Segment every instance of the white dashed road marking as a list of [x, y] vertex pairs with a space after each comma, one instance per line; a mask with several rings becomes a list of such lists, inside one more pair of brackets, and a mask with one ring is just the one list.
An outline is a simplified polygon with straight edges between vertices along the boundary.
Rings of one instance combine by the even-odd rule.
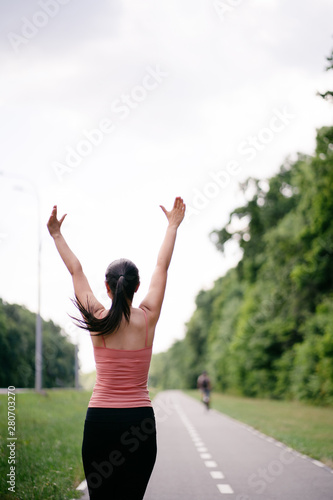
[[[207, 468], [211, 468], [218, 469], [218, 464], [213, 460], [211, 460], [212, 456], [208, 451], [204, 443], [194, 427], [184, 412], [178, 404], [175, 404], [175, 408], [180, 418], [184, 424], [192, 439], [193, 443], [197, 449]], [[229, 484], [216, 484], [218, 489], [221, 494], [233, 494], [234, 492]], [[212, 479], [218, 479], [220, 480], [225, 478], [223, 472], [216, 470], [210, 471]]]
[[214, 461], [206, 461], [204, 462], [206, 466], [207, 467], [211, 468], [215, 467], [213, 468], [217, 467], [217, 463]]
[[224, 474], [220, 471], [211, 471], [210, 473], [213, 479], [224, 479]]
[[217, 487], [222, 494], [232, 494], [234, 493], [231, 487], [227, 484], [218, 484]]

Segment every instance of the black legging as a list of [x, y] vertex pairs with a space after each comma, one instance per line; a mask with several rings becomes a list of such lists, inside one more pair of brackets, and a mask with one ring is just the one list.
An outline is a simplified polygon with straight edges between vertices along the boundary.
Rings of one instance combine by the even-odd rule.
[[82, 451], [83, 464], [89, 492], [90, 500], [142, 500], [156, 460], [156, 430], [154, 413], [152, 407], [141, 407], [139, 408], [88, 408], [84, 428]]

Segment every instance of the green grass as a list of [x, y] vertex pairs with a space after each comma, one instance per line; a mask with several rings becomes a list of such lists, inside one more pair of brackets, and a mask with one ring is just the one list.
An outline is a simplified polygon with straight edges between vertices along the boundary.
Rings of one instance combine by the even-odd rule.
[[79, 498], [80, 494], [75, 490], [77, 485], [84, 479], [81, 457], [81, 449], [83, 428], [86, 411], [91, 392], [70, 390], [48, 391], [43, 395], [32, 392], [16, 394], [16, 489], [15, 493], [9, 492], [6, 477], [9, 471], [7, 440], [8, 435], [6, 418], [7, 410], [7, 395], [0, 395], [0, 487], [1, 499], [20, 500], [43, 500], [48, 499], [61, 500]]
[[[264, 433], [282, 442], [298, 451], [321, 461], [327, 465], [333, 468], [333, 408], [316, 407], [297, 402], [291, 402], [249, 398], [231, 396], [217, 393], [212, 393], [212, 407], [221, 412], [247, 424]], [[184, 391], [191, 396], [200, 399], [199, 391]]]

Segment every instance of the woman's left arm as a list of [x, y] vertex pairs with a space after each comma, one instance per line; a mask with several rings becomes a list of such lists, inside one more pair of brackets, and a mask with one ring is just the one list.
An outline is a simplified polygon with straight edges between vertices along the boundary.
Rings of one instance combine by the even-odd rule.
[[57, 218], [57, 206], [54, 206], [50, 217], [47, 226], [50, 234], [54, 240], [57, 249], [61, 257], [72, 277], [75, 295], [85, 307], [86, 307], [89, 300], [89, 305], [95, 315], [100, 313], [105, 307], [95, 298], [88, 281], [83, 271], [81, 263], [69, 247], [62, 234], [61, 233], [61, 226], [67, 214], [65, 214], [59, 221]]

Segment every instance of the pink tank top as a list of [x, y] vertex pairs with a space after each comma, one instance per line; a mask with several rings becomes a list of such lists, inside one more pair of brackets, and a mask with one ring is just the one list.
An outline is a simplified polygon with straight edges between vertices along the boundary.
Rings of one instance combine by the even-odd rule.
[[94, 354], [97, 374], [96, 381], [88, 407], [111, 408], [152, 407], [147, 385], [148, 379], [148, 374], [152, 353], [152, 346], [147, 347], [148, 335], [148, 324], [146, 312], [142, 309], [145, 316], [146, 328], [145, 348], [134, 350], [111, 349], [106, 347], [104, 337], [103, 338], [104, 347], [98, 347], [94, 346]]

